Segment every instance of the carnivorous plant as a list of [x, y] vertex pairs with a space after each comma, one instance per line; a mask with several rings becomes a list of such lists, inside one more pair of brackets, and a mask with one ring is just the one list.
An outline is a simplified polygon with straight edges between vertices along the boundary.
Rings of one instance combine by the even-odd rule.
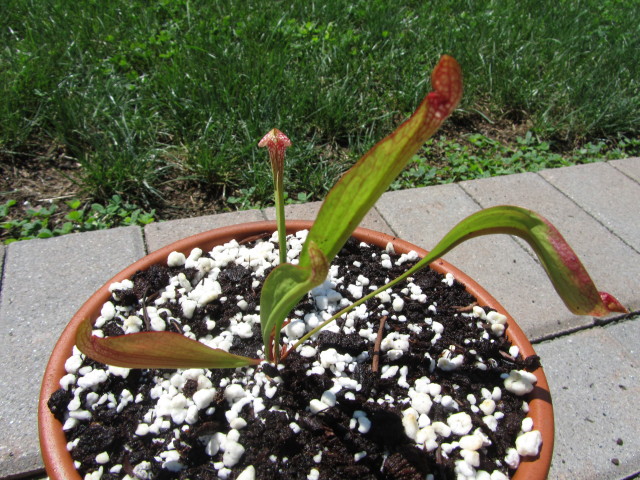
[[[278, 362], [287, 354], [280, 349], [280, 333], [287, 316], [307, 293], [326, 279], [331, 262], [363, 218], [416, 152], [454, 110], [462, 99], [462, 71], [454, 58], [444, 54], [431, 75], [433, 91], [426, 96], [411, 117], [367, 152], [330, 190], [309, 232], [297, 265], [286, 263], [283, 194], [284, 151], [292, 142], [278, 129], [271, 130], [258, 144], [268, 148], [273, 169], [280, 248], [280, 263], [264, 281], [260, 301], [260, 322], [266, 362]], [[325, 325], [386, 289], [400, 282], [468, 239], [487, 234], [504, 233], [521, 237], [533, 248], [556, 290], [570, 311], [577, 314], [598, 316], [627, 311], [612, 295], [598, 291], [581, 262], [555, 227], [546, 219], [534, 212], [516, 206], [500, 206], [482, 210], [461, 221], [422, 259], [405, 273], [344, 309], [304, 336], [291, 348], [296, 348]], [[104, 338], [92, 336], [92, 323], [87, 319], [78, 330], [76, 340], [79, 349], [92, 359], [111, 365], [132, 368], [232, 368], [257, 364], [264, 360], [235, 355], [225, 351], [208, 347], [199, 342], [174, 332], [143, 332]]]

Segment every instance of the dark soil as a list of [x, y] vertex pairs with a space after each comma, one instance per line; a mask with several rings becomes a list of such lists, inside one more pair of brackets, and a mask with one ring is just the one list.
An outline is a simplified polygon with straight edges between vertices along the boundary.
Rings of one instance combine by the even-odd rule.
[[[385, 379], [371, 369], [373, 361], [359, 364], [354, 376], [362, 386], [352, 399], [345, 397], [345, 389], [338, 392], [336, 405], [315, 415], [308, 410], [309, 402], [321, 396], [332, 384], [332, 373], [327, 369], [325, 375], [306, 375], [311, 360], [293, 351], [286, 357], [282, 371], [266, 363], [260, 367], [271, 376], [281, 376], [283, 382], [273, 398], [264, 398], [265, 409], [256, 416], [248, 405], [242, 413], [248, 424], [242, 431], [241, 441], [246, 451], [227, 479], [233, 480], [249, 465], [255, 466], [257, 479], [306, 479], [311, 469], [319, 469], [321, 479], [354, 479], [423, 480], [429, 472], [437, 479], [455, 479], [454, 458], [443, 454], [440, 448], [430, 453], [420, 449], [405, 434], [401, 413], [408, 405], [372, 402], [367, 399], [388, 396], [400, 399], [406, 398], [407, 390], [398, 385], [397, 379]], [[500, 375], [513, 369], [533, 369], [538, 365], [537, 358], [512, 358], [505, 354], [510, 345], [505, 337], [480, 338], [486, 330], [460, 312], [476, 302], [457, 281], [452, 288], [442, 282], [442, 276], [427, 269], [415, 275], [414, 280], [430, 298], [427, 305], [405, 299], [405, 322], [385, 316], [385, 334], [392, 331], [411, 335], [409, 351], [392, 362], [356, 333], [350, 335], [323, 332], [313, 344], [320, 351], [329, 348], [354, 355], [368, 349], [371, 360], [377, 357], [381, 365], [390, 364], [409, 367], [408, 383], [425, 376], [442, 386], [442, 393], [451, 395], [465, 412], [470, 408], [468, 394], [479, 396], [480, 389], [503, 385]], [[104, 466], [103, 480], [114, 480], [127, 473], [133, 476], [132, 467], [143, 460], [152, 461], [174, 439], [173, 428], [165, 434], [140, 437], [133, 434], [142, 417], [153, 405], [146, 394], [143, 402], [130, 404], [117, 416], [112, 409], [101, 406], [95, 409], [91, 422], [84, 422], [67, 433], [68, 441], [79, 440], [72, 452], [73, 459], [81, 462], [80, 475], [98, 469], [95, 456], [104, 451], [110, 452], [110, 462]], [[224, 414], [228, 404], [219, 390], [213, 415], [205, 415], [201, 410], [199, 423], [186, 428], [174, 445], [181, 453], [181, 461], [186, 467], [182, 472], [170, 472], [155, 464], [152, 479], [218, 479], [211, 462], [220, 462], [222, 452], [212, 458], [206, 454], [199, 437], [230, 430]], [[483, 449], [481, 469], [490, 472], [496, 469], [509, 473], [501, 461], [507, 449], [513, 446], [523, 418], [522, 399], [504, 390], [497, 408], [505, 414], [496, 433], [487, 428], [479, 414], [472, 414], [473, 430], [480, 428], [493, 443]], [[345, 277], [344, 285], [352, 284], [360, 273], [370, 278], [371, 284], [380, 285], [406, 268], [407, 264], [388, 271], [368, 261], [373, 250], [359, 248], [350, 240], [336, 261]], [[152, 298], [169, 275], [175, 275], [180, 269], [161, 266], [135, 275], [135, 290], [117, 293], [124, 304]], [[251, 289], [250, 272], [236, 265], [219, 276], [229, 281], [223, 288], [226, 296], [241, 295], [251, 303], [258, 303], [260, 291]], [[127, 378], [112, 377], [100, 386], [96, 393], [111, 391], [118, 395], [125, 387], [134, 395], [148, 392], [150, 385], [144, 382], [158, 371], [133, 370]], [[233, 302], [214, 303], [203, 309], [198, 308], [191, 324], [192, 332], [207, 333], [203, 320], [206, 313], [219, 320], [215, 329], [222, 329], [239, 309]], [[450, 373], [435, 369], [424, 353], [436, 360], [443, 349], [453, 346], [465, 356], [465, 365]], [[427, 327], [417, 334], [406, 327], [411, 323], [424, 325], [425, 315], [445, 326], [444, 336], [432, 345], [434, 332]], [[69, 393], [61, 389], [49, 401], [50, 410], [61, 420], [71, 398]], [[355, 410], [365, 411], [372, 424], [370, 431], [363, 435], [349, 426]], [[256, 340], [234, 344], [231, 352], [253, 356], [262, 345], [257, 331]], [[432, 421], [445, 421], [451, 412], [435, 401], [429, 416]], [[383, 318], [376, 299], [369, 302], [370, 320], [377, 324]], [[484, 372], [473, 367], [477, 355], [495, 366]], [[111, 335], [123, 332], [114, 322], [103, 327]], [[231, 371], [213, 371], [213, 386]], [[121, 475], [108, 473], [111, 465], [123, 464]], [[188, 382], [183, 389], [185, 396], [193, 395], [196, 387]], [[296, 435], [288, 425], [294, 420], [302, 429]], [[437, 313], [426, 312], [429, 303], [438, 304]], [[308, 300], [297, 308], [303, 313], [311, 308]], [[364, 262], [360, 271], [352, 267], [355, 260]], [[316, 463], [313, 457], [323, 451], [321, 464]], [[356, 461], [354, 454], [367, 451], [365, 457]]]

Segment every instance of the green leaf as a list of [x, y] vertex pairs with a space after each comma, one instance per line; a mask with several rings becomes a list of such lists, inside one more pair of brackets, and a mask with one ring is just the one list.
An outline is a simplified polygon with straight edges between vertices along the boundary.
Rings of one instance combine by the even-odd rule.
[[321, 251], [312, 243], [310, 249], [311, 266], [307, 267], [302, 267], [286, 263], [280, 265], [272, 271], [263, 284], [260, 301], [261, 327], [266, 358], [270, 360], [279, 358], [279, 345], [280, 333], [284, 320], [288, 314], [308, 291], [325, 281], [329, 268], [329, 264]]
[[82, 203], [79, 199], [73, 199], [65, 202], [70, 209], [75, 210], [79, 209]]
[[9, 210], [12, 206], [16, 205], [16, 200], [12, 199], [9, 199], [4, 205], [0, 205], [0, 218], [3, 217], [7, 216]]
[[81, 222], [83, 217], [83, 212], [81, 211], [75, 210], [71, 210], [65, 217], [69, 220], [73, 222]]
[[91, 210], [99, 214], [103, 214], [107, 212], [106, 211], [105, 207], [97, 203], [95, 203], [91, 205]]
[[489, 234], [502, 233], [518, 236], [527, 242], [535, 252], [558, 294], [571, 312], [580, 315], [602, 316], [615, 312], [626, 313], [627, 309], [613, 296], [605, 292], [599, 292], [590, 277], [587, 271], [577, 256], [556, 228], [546, 219], [537, 213], [520, 207], [510, 206], [498, 206], [479, 211], [460, 222], [433, 248], [430, 253], [411, 269], [402, 275], [403, 279], [445, 254], [459, 244], [471, 238]]
[[92, 335], [92, 322], [88, 319], [80, 324], [76, 333], [76, 345], [82, 353], [99, 362], [110, 365], [127, 368], [147, 368], [166, 369], [189, 368], [234, 368], [260, 364], [261, 360], [235, 355], [219, 349], [213, 349], [201, 343], [174, 332], [143, 332], [104, 338], [97, 337]]

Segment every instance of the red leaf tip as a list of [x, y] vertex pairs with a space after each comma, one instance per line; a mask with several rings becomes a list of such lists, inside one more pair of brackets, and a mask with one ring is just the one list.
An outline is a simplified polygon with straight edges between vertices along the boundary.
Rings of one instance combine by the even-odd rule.
[[281, 131], [275, 128], [270, 131], [262, 138], [258, 144], [259, 147], [280, 148], [283, 152], [287, 147], [291, 146], [291, 142], [287, 136]]
[[599, 292], [600, 297], [602, 301], [605, 306], [609, 311], [609, 312], [628, 313], [628, 309], [623, 306], [614, 296], [606, 292]]
[[288, 137], [278, 129], [274, 128], [265, 135], [258, 144], [259, 147], [267, 147], [274, 175], [282, 175], [284, 168], [285, 149], [292, 145]]
[[432, 84], [434, 91], [428, 94], [429, 105], [434, 112], [434, 116], [438, 119], [442, 119], [451, 114], [458, 105], [462, 97], [463, 85], [461, 68], [457, 61], [452, 57], [448, 55], [443, 55], [433, 71], [432, 76]]

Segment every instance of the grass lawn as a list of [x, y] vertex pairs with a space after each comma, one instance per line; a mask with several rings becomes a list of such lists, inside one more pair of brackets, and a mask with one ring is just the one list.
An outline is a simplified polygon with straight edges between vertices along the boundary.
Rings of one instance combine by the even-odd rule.
[[[272, 126], [284, 130], [295, 145], [288, 152], [286, 185], [291, 202], [320, 199], [338, 175], [413, 110], [429, 89], [429, 73], [443, 52], [458, 58], [465, 75], [465, 99], [444, 130], [420, 154], [392, 188], [400, 188], [517, 172], [637, 154], [640, 150], [640, 11], [632, 0], [386, 2], [374, 0], [270, 2], [247, 1], [133, 0], [3, 0], [0, 4], [0, 99], [0, 221], [19, 222], [38, 201], [51, 199], [58, 208], [46, 218], [57, 225], [68, 220], [79, 229], [113, 224], [139, 210], [134, 219], [166, 218], [270, 204], [272, 193], [267, 155], [255, 145]], [[109, 220], [82, 222], [95, 214], [90, 202], [125, 211]], [[7, 226], [1, 238], [20, 237], [15, 225]]]

